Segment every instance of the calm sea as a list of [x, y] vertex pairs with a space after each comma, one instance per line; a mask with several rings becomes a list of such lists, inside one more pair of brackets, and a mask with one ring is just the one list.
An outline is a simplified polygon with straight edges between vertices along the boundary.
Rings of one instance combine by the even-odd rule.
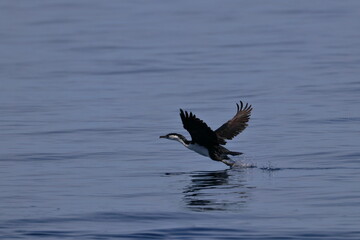
[[[0, 239], [333, 239], [360, 239], [360, 0], [281, 1], [217, 1], [213, 0], [185, 1], [97, 1], [93, 0], [31, 1], [1, 0], [0, 8]], [[160, 135], [177, 132], [190, 137], [183, 128], [178, 113], [180, 107], [193, 112], [215, 129], [232, 117], [240, 100], [251, 103], [254, 109], [248, 128], [226, 146], [231, 150], [245, 152], [239, 161], [258, 167], [229, 169], [226, 165], [212, 161], [186, 149], [176, 142], [159, 139]]]

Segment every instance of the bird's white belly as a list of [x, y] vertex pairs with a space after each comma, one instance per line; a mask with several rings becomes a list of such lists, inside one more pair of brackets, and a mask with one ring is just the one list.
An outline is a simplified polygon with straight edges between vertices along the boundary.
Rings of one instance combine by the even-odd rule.
[[194, 151], [200, 154], [201, 155], [208, 157], [209, 157], [209, 154], [208, 149], [200, 145], [196, 144], [189, 144], [188, 147], [189, 149]]

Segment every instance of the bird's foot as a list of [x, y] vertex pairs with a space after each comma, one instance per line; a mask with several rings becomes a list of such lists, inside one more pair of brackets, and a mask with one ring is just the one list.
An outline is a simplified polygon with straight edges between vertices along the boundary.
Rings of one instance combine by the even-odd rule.
[[236, 162], [230, 159], [225, 159], [220, 161], [227, 165], [231, 167], [235, 165]]

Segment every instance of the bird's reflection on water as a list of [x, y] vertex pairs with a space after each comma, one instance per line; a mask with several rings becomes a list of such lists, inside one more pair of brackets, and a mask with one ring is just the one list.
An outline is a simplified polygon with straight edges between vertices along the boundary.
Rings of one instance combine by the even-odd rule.
[[240, 171], [223, 170], [221, 171], [203, 171], [190, 173], [191, 183], [187, 186], [185, 188], [183, 192], [184, 196], [183, 200], [188, 208], [194, 211], [217, 211], [238, 210], [242, 208], [247, 201], [249, 194], [248, 195], [249, 187], [245, 186], [244, 173]]

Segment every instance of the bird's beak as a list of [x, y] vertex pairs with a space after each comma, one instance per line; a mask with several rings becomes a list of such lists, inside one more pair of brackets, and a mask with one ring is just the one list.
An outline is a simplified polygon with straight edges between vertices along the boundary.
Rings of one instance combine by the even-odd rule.
[[166, 136], [161, 136], [158, 138], [166, 138]]

